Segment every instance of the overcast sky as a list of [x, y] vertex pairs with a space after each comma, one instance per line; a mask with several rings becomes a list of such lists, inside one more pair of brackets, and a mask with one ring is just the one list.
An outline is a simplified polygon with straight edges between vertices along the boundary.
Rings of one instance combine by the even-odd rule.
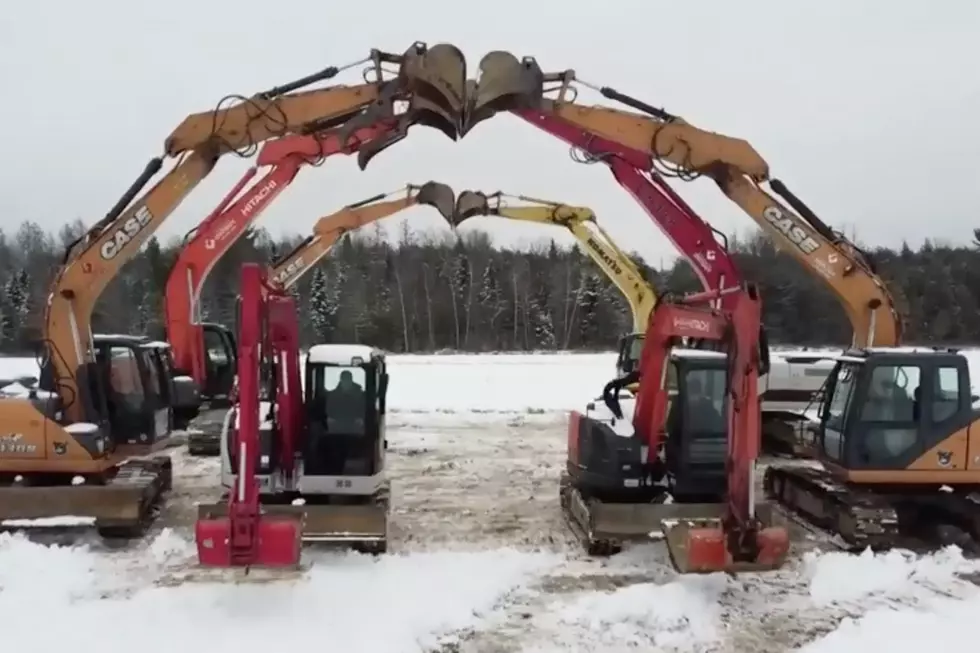
[[[106, 212], [186, 113], [210, 109], [226, 93], [250, 94], [324, 67], [358, 60], [373, 47], [402, 53], [414, 40], [453, 42], [467, 53], [472, 70], [486, 50], [503, 49], [536, 57], [546, 71], [575, 68], [582, 79], [614, 87], [681, 116], [697, 126], [748, 139], [768, 161], [772, 171], [831, 224], [872, 245], [919, 244], [925, 238], [963, 244], [980, 224], [980, 8], [978, 0], [874, 0], [661, 2], [653, 0], [586, 2], [391, 0], [340, 2], [304, 0], [169, 0], [165, 2], [38, 0], [13, 3], [0, 18], [0, 78], [3, 82], [0, 128], [4, 150], [0, 213], [4, 229], [30, 218], [51, 229], [77, 216], [89, 224]], [[434, 131], [418, 128], [360, 173], [353, 158], [333, 157], [321, 168], [307, 169], [257, 222], [273, 232], [305, 234], [319, 216], [382, 191], [434, 179], [461, 188], [507, 191], [591, 206], [614, 238], [656, 264], [676, 256], [666, 238], [602, 167], [572, 163], [563, 143], [506, 114], [487, 122], [457, 144]], [[250, 163], [228, 156], [157, 233], [165, 237], [183, 234], [204, 217]], [[702, 216], [720, 230], [746, 232], [754, 224], [709, 181], [671, 182]], [[483, 219], [466, 227], [488, 230], [502, 244], [524, 244], [552, 236], [573, 242], [558, 230]], [[420, 229], [447, 229], [431, 209], [417, 208], [403, 214]], [[337, 81], [357, 84], [356, 72]]]

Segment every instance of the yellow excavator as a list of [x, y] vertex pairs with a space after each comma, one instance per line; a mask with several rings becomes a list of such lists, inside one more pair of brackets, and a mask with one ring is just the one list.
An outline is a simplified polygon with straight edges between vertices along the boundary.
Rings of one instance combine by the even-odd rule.
[[[617, 363], [617, 373], [622, 377], [638, 368], [645, 332], [650, 315], [657, 303], [657, 293], [643, 278], [641, 272], [630, 258], [616, 246], [605, 230], [597, 223], [594, 211], [586, 207], [580, 207], [522, 196], [510, 196], [500, 192], [488, 194], [476, 191], [463, 191], [457, 200], [451, 223], [456, 228], [466, 219], [477, 216], [498, 216], [513, 220], [565, 227], [571, 232], [586, 253], [621, 292], [629, 304], [632, 314], [632, 331], [619, 339]], [[514, 200], [531, 204], [528, 206], [509, 206], [506, 200]], [[635, 383], [628, 389], [635, 391]]]

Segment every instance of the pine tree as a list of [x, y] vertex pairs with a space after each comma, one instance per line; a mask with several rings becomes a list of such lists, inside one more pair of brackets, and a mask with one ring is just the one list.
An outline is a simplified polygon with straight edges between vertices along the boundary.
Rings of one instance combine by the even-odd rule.
[[326, 275], [322, 267], [317, 267], [312, 280], [309, 297], [309, 315], [315, 342], [329, 342], [331, 333], [333, 329], [333, 313], [328, 292]]
[[593, 271], [583, 272], [580, 282], [579, 289], [576, 298], [579, 320], [579, 333], [581, 345], [587, 347], [593, 347], [601, 344], [600, 314], [600, 305], [602, 298], [602, 282]]

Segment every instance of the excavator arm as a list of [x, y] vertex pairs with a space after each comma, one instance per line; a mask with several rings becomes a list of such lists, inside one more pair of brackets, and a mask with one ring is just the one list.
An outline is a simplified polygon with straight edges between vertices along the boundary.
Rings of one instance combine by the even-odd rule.
[[[164, 304], [168, 338], [174, 354], [176, 367], [189, 373], [202, 388], [209, 388], [200, 305], [200, 293], [212, 268], [265, 210], [293, 181], [303, 166], [317, 164], [327, 157], [338, 154], [351, 154], [367, 143], [385, 138], [397, 128], [393, 121], [383, 121], [351, 132], [344, 141], [338, 128], [309, 135], [294, 135], [266, 144], [259, 153], [255, 166], [246, 171], [242, 178], [209, 216], [185, 237], [184, 244], [168, 277]], [[258, 173], [260, 168], [267, 168], [266, 173], [244, 193], [245, 188]]]
[[[347, 206], [329, 215], [320, 218], [314, 226], [313, 233], [291, 251], [273, 264], [270, 274], [271, 282], [284, 289], [289, 289], [321, 260], [345, 234], [366, 225], [385, 218], [417, 205], [428, 205], [437, 209], [447, 220], [451, 219], [455, 202], [454, 191], [448, 186], [432, 180], [420, 186], [410, 184], [400, 191], [380, 194]], [[405, 193], [402, 197], [390, 198]]]
[[[493, 51], [481, 58], [477, 79], [466, 79], [466, 63], [458, 49], [439, 45], [441, 57], [430, 57], [413, 71], [418, 97], [424, 101], [428, 115], [434, 115], [455, 126], [459, 137], [469, 133], [477, 124], [505, 110], [527, 117], [535, 115], [565, 120], [593, 137], [608, 140], [651, 160], [649, 171], [659, 167], [663, 175], [691, 180], [703, 175], [710, 176], [724, 193], [754, 219], [776, 243], [824, 280], [838, 297], [854, 329], [854, 344], [888, 346], [900, 342], [902, 325], [892, 299], [866, 254], [842, 235], [829, 228], [779, 181], [771, 178], [768, 164], [748, 142], [697, 128], [676, 116], [607, 87], [598, 87], [577, 79], [574, 70], [545, 74], [533, 56], [520, 59], [507, 51]], [[585, 106], [575, 102], [581, 85], [642, 113], [629, 112], [602, 106]], [[792, 207], [792, 211], [763, 187], [764, 183]]]
[[[370, 108], [372, 125], [379, 115], [396, 122], [398, 127], [386, 141], [374, 144], [374, 153], [403, 138], [412, 124], [424, 124], [446, 132], [457, 127], [441, 123], [438, 112], [428, 111], [424, 97], [414, 102], [415, 92], [429, 88], [421, 72], [430, 58], [448, 47], [437, 45], [430, 50], [423, 42], [414, 43], [402, 56], [373, 49], [367, 58], [341, 67], [332, 66], [286, 84], [246, 97], [233, 95], [236, 105], [194, 114], [184, 119], [165, 141], [163, 155], [153, 158], [107, 215], [78, 240], [67, 247], [63, 264], [54, 282], [45, 314], [45, 337], [56, 389], [65, 402], [66, 419], [78, 422], [95, 413], [88, 393], [79, 391], [87, 382], [76, 378], [86, 363], [92, 362], [91, 313], [103, 290], [185, 197], [210, 173], [220, 157], [230, 152], [247, 157], [260, 142], [290, 134], [309, 134], [342, 124], [355, 122]], [[310, 86], [334, 78], [344, 70], [366, 65], [365, 83], [353, 86], [335, 86], [306, 90]], [[166, 157], [179, 157], [178, 164], [141, 195], [146, 186], [163, 167]], [[408, 109], [400, 113], [395, 105], [408, 100]], [[397, 67], [394, 72], [384, 67]]]
[[[632, 310], [634, 332], [642, 333], [646, 328], [649, 317], [657, 302], [657, 296], [654, 290], [643, 278], [639, 270], [628, 256], [618, 248], [597, 222], [593, 210], [585, 207], [579, 207], [522, 196], [510, 196], [500, 192], [489, 194], [477, 191], [464, 191], [459, 195], [451, 222], [452, 226], [457, 227], [466, 219], [477, 216], [498, 216], [514, 220], [566, 227], [577, 240], [588, 255], [617, 287], [627, 300]], [[506, 203], [508, 199], [529, 203], [534, 206], [510, 206]]]
[[655, 456], [664, 438], [669, 397], [665, 381], [671, 350], [684, 339], [711, 340], [720, 343], [727, 352], [727, 409], [726, 504], [720, 529], [682, 522], [664, 529], [669, 549], [674, 565], [682, 572], [755, 571], [781, 567], [788, 552], [788, 535], [785, 529], [764, 525], [756, 518], [753, 488], [755, 465], [759, 453], [761, 424], [757, 385], [760, 369], [769, 353], [760, 350], [761, 301], [756, 286], [747, 285], [734, 294], [733, 310], [723, 310], [712, 307], [719, 294], [715, 291], [664, 301], [653, 314], [647, 332], [639, 375], [651, 380], [641, 383], [633, 419], [634, 430], [647, 442], [648, 456]]
[[[775, 242], [828, 284], [844, 307], [853, 328], [855, 345], [893, 346], [900, 341], [902, 324], [892, 299], [868, 257], [843, 235], [831, 229], [785, 187], [781, 181], [771, 178], [768, 164], [747, 141], [699, 129], [676, 116], [607, 87], [596, 87], [576, 79], [574, 70], [546, 75], [532, 57], [517, 58], [509, 52], [489, 52], [480, 63], [479, 82], [470, 83], [462, 113], [462, 134], [501, 110], [514, 111], [526, 117], [528, 112], [559, 118], [590, 133], [647, 156], [668, 175], [690, 180], [702, 175], [710, 177], [728, 197], [752, 217]], [[591, 88], [642, 113], [634, 113], [606, 107], [577, 105], [578, 85]], [[771, 194], [780, 195], [794, 212]]]

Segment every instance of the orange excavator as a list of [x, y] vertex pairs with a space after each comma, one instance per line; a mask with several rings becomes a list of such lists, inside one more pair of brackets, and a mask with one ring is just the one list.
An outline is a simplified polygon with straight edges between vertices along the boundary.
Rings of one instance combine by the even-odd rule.
[[[761, 304], [756, 287], [749, 285], [735, 290], [728, 309], [717, 308], [718, 290], [679, 298], [664, 298], [649, 318], [639, 370], [606, 384], [602, 396], [613, 417], [608, 423], [573, 412], [568, 426], [568, 461], [560, 486], [561, 503], [568, 522], [592, 554], [609, 554], [618, 551], [623, 541], [648, 538], [651, 532], [663, 531], [674, 566], [682, 573], [757, 571], [781, 568], [790, 548], [787, 531], [774, 523], [769, 505], [756, 506], [753, 491], [755, 466], [760, 447], [761, 419], [757, 384], [760, 370], [767, 365], [768, 349], [760, 346]], [[668, 503], [664, 445], [678, 434], [667, 437], [668, 408], [673, 416], [681, 415], [682, 441], [690, 441], [707, 415], [715, 413], [726, 423], [727, 439], [725, 504]], [[677, 382], [679, 391], [672, 401], [667, 384], [667, 367], [671, 365], [671, 351], [684, 341], [720, 344], [726, 352], [704, 351], [704, 355], [725, 357], [726, 367], [718, 374], [697, 370]], [[638, 381], [639, 387], [631, 421], [624, 415], [620, 402], [620, 390]], [[693, 383], [707, 380], [698, 391]], [[588, 421], [589, 428], [579, 428], [582, 421]]]
[[[410, 125], [421, 124], [447, 131], [436, 115], [413, 106], [416, 90], [425, 86], [416, 76], [428, 49], [424, 43], [415, 43], [402, 56], [373, 50], [368, 57], [343, 67], [329, 67], [295, 81], [246, 97], [236, 95], [234, 107], [223, 100], [216, 109], [187, 116], [166, 139], [163, 155], [153, 158], [108, 213], [68, 248], [54, 280], [45, 313], [43, 335], [51, 392], [45, 396], [3, 397], [0, 406], [0, 520], [25, 520], [66, 515], [91, 517], [104, 536], [141, 534], [156, 514], [156, 509], [171, 484], [169, 456], [147, 456], [167, 444], [174, 413], [166, 392], [172, 380], [159, 378], [158, 348], [140, 338], [94, 338], [91, 329], [91, 312], [106, 286], [192, 190], [209, 174], [223, 154], [250, 156], [259, 143], [290, 134], [313, 134], [343, 124], [371, 107], [385, 105], [395, 127], [384, 140], [388, 144], [404, 138]], [[364, 84], [310, 88], [349, 69], [367, 64]], [[142, 192], [171, 156], [179, 160], [155, 185]], [[408, 109], [399, 113], [394, 108], [408, 102]]]

